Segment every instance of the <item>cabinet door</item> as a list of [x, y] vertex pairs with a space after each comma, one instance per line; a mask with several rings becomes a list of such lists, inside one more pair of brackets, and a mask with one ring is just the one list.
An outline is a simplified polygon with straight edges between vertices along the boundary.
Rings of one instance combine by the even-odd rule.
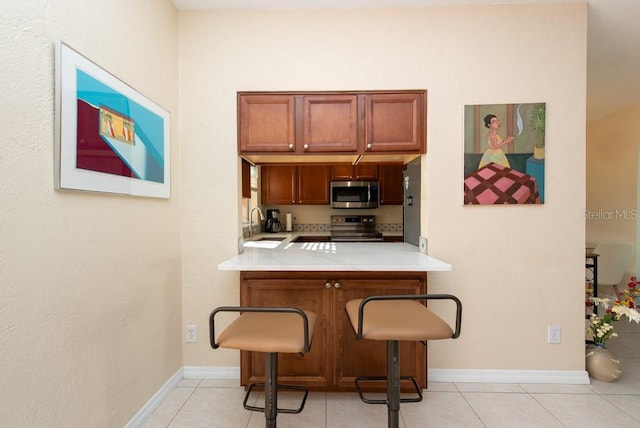
[[379, 94], [370, 94], [365, 96], [365, 152], [425, 152], [425, 121], [424, 92], [417, 93]]
[[362, 163], [354, 166], [354, 179], [363, 181], [370, 180], [378, 180], [379, 174], [378, 164], [368, 163]]
[[381, 164], [379, 167], [380, 180], [381, 204], [384, 205], [402, 205], [404, 197], [403, 182], [403, 164]]
[[364, 163], [356, 165], [355, 166], [349, 163], [336, 163], [331, 165], [331, 180], [342, 180], [346, 181], [351, 180], [359, 180], [363, 181], [370, 180], [378, 180], [378, 164], [372, 163]]
[[309, 205], [329, 205], [329, 187], [330, 167], [327, 165], [300, 165], [297, 167], [298, 193], [297, 203]]
[[241, 163], [242, 167], [242, 198], [251, 198], [251, 165], [246, 160], [242, 159]]
[[269, 94], [263, 95], [239, 94], [238, 99], [239, 153], [272, 152], [295, 152], [295, 97], [291, 95], [273, 95]]
[[358, 148], [357, 115], [357, 96], [345, 94], [328, 94], [324, 95], [311, 95], [303, 97], [303, 121], [302, 150], [306, 153], [345, 152], [356, 152]]
[[[386, 341], [356, 339], [353, 328], [345, 313], [344, 307], [348, 301], [374, 295], [405, 294], [418, 294], [426, 292], [426, 285], [424, 281], [417, 279], [373, 279], [344, 279], [339, 281], [339, 287], [335, 287], [336, 295], [335, 323], [336, 327], [335, 336], [336, 355], [335, 374], [336, 386], [345, 387], [353, 385], [355, 378], [359, 376], [385, 376], [387, 371], [386, 360]], [[399, 354], [401, 375], [415, 376], [422, 387], [426, 389], [426, 353], [423, 345], [418, 342], [400, 342]], [[371, 386], [375, 389], [384, 389], [384, 384]]]
[[[318, 279], [293, 279], [272, 278], [268, 279], [243, 279], [241, 291], [241, 305], [246, 306], [269, 307], [295, 307], [315, 312], [317, 316], [316, 324], [311, 346], [310, 352], [303, 354], [279, 354], [278, 361], [278, 381], [287, 384], [303, 384], [310, 387], [326, 387], [332, 384], [331, 374], [333, 369], [333, 357], [331, 353], [331, 338], [329, 330], [331, 321], [332, 295], [332, 290], [326, 287], [326, 281]], [[264, 382], [264, 353], [247, 352], [243, 351], [242, 356], [241, 384], [246, 385], [251, 382]]]
[[333, 180], [348, 181], [353, 179], [353, 165], [350, 163], [336, 163], [331, 165], [331, 179]]
[[296, 203], [297, 191], [297, 169], [295, 165], [263, 165], [261, 168], [261, 203], [267, 205], [290, 205]]

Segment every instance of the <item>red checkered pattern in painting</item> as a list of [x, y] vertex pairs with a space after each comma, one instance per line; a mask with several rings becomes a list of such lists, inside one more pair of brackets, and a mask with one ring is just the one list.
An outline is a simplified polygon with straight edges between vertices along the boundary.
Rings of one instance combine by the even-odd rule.
[[534, 177], [516, 170], [493, 163], [490, 163], [466, 177], [464, 181], [464, 204], [541, 204], [536, 181]]

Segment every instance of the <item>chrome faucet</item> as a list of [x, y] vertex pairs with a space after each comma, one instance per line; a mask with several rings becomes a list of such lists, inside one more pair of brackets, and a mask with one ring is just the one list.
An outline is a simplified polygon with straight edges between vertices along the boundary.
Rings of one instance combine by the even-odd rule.
[[253, 214], [254, 210], [257, 210], [260, 218], [260, 220], [264, 221], [264, 215], [262, 211], [259, 207], [256, 206], [250, 210], [250, 222], [249, 237], [253, 237]]

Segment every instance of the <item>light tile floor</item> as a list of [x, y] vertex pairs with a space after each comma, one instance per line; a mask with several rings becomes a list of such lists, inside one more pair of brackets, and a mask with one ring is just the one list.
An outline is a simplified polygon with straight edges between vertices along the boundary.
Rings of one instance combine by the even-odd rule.
[[[590, 427], [640, 427], [640, 325], [622, 320], [615, 325], [620, 337], [608, 341], [608, 346], [622, 361], [623, 374], [616, 382], [608, 383], [592, 380], [590, 385], [528, 384], [445, 383], [430, 383], [421, 403], [402, 403], [401, 408], [400, 426], [405, 428], [432, 427], [519, 427]], [[243, 428], [264, 427], [264, 414], [245, 410], [242, 406], [245, 391], [237, 385], [239, 381], [221, 381], [184, 379], [145, 423], [144, 428], [167, 427], [208, 427]], [[387, 427], [386, 405], [363, 404], [356, 393], [333, 393], [311, 392], [304, 410], [299, 414], [279, 414], [277, 421], [280, 428], [359, 428]], [[279, 393], [279, 407], [297, 407], [297, 401], [287, 393]]]

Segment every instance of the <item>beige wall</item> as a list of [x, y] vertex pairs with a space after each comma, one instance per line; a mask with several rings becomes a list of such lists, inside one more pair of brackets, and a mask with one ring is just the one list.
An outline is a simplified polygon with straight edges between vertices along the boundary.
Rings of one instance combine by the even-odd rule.
[[[586, 238], [589, 243], [620, 241], [636, 242], [638, 162], [638, 144], [640, 144], [640, 124], [637, 119], [640, 114], [640, 105], [636, 105], [590, 124], [587, 128], [587, 187]], [[631, 273], [636, 272], [635, 257], [629, 269]]]
[[[430, 345], [430, 366], [437, 368], [583, 370], [583, 346], [584, 136], [586, 37], [586, 5], [580, 4], [340, 11], [182, 12], [178, 15], [169, 0], [92, 2], [73, 0], [11, 0], [0, 9], [5, 26], [0, 27], [3, 151], [0, 157], [0, 282], [4, 288], [0, 301], [0, 374], [3, 381], [1, 419], [8, 426], [122, 426], [182, 366], [238, 366], [237, 352], [211, 350], [207, 342], [207, 317], [213, 306], [238, 302], [238, 274], [217, 271], [215, 265], [234, 254], [241, 226], [236, 151], [236, 92], [242, 90], [429, 89], [428, 153], [423, 159], [423, 229], [429, 237], [431, 253], [454, 264], [454, 272], [430, 275], [429, 290], [454, 292], [465, 302], [464, 331], [460, 341]], [[53, 190], [53, 41], [59, 38], [172, 112], [172, 199], [161, 200]], [[547, 202], [544, 206], [462, 207], [462, 114], [465, 103], [547, 102]], [[559, 324], [563, 327], [562, 345], [546, 345], [546, 325]], [[181, 345], [183, 324], [198, 324], [200, 342]]]
[[[430, 368], [584, 371], [584, 247], [585, 167], [586, 4], [563, 4], [413, 9], [281, 11], [185, 11], [180, 13], [180, 63], [181, 141], [183, 161], [183, 323], [206, 328], [208, 312], [217, 305], [238, 303], [238, 274], [216, 271], [216, 265], [235, 254], [240, 228], [238, 180], [223, 184], [239, 174], [236, 147], [236, 91], [258, 90], [428, 89], [428, 153], [423, 159], [422, 231], [428, 236], [431, 254], [453, 264], [454, 272], [429, 275], [429, 291], [455, 293], [465, 305], [463, 333], [459, 341], [432, 343], [430, 347]], [[546, 204], [542, 206], [500, 206], [462, 207], [463, 105], [519, 102], [547, 102]], [[212, 351], [206, 341], [184, 345], [184, 366], [238, 366], [238, 354], [231, 351]], [[552, 345], [546, 343], [548, 324], [562, 325], [562, 344]]]
[[[0, 425], [15, 427], [122, 427], [182, 365], [181, 328], [180, 158], [178, 137], [177, 12], [170, 0], [88, 2], [84, 0], [11, 0], [2, 2], [0, 34], [2, 153], [0, 157], [0, 375]], [[60, 39], [172, 112], [172, 199], [166, 200], [53, 190], [54, 92], [54, 40]]]

